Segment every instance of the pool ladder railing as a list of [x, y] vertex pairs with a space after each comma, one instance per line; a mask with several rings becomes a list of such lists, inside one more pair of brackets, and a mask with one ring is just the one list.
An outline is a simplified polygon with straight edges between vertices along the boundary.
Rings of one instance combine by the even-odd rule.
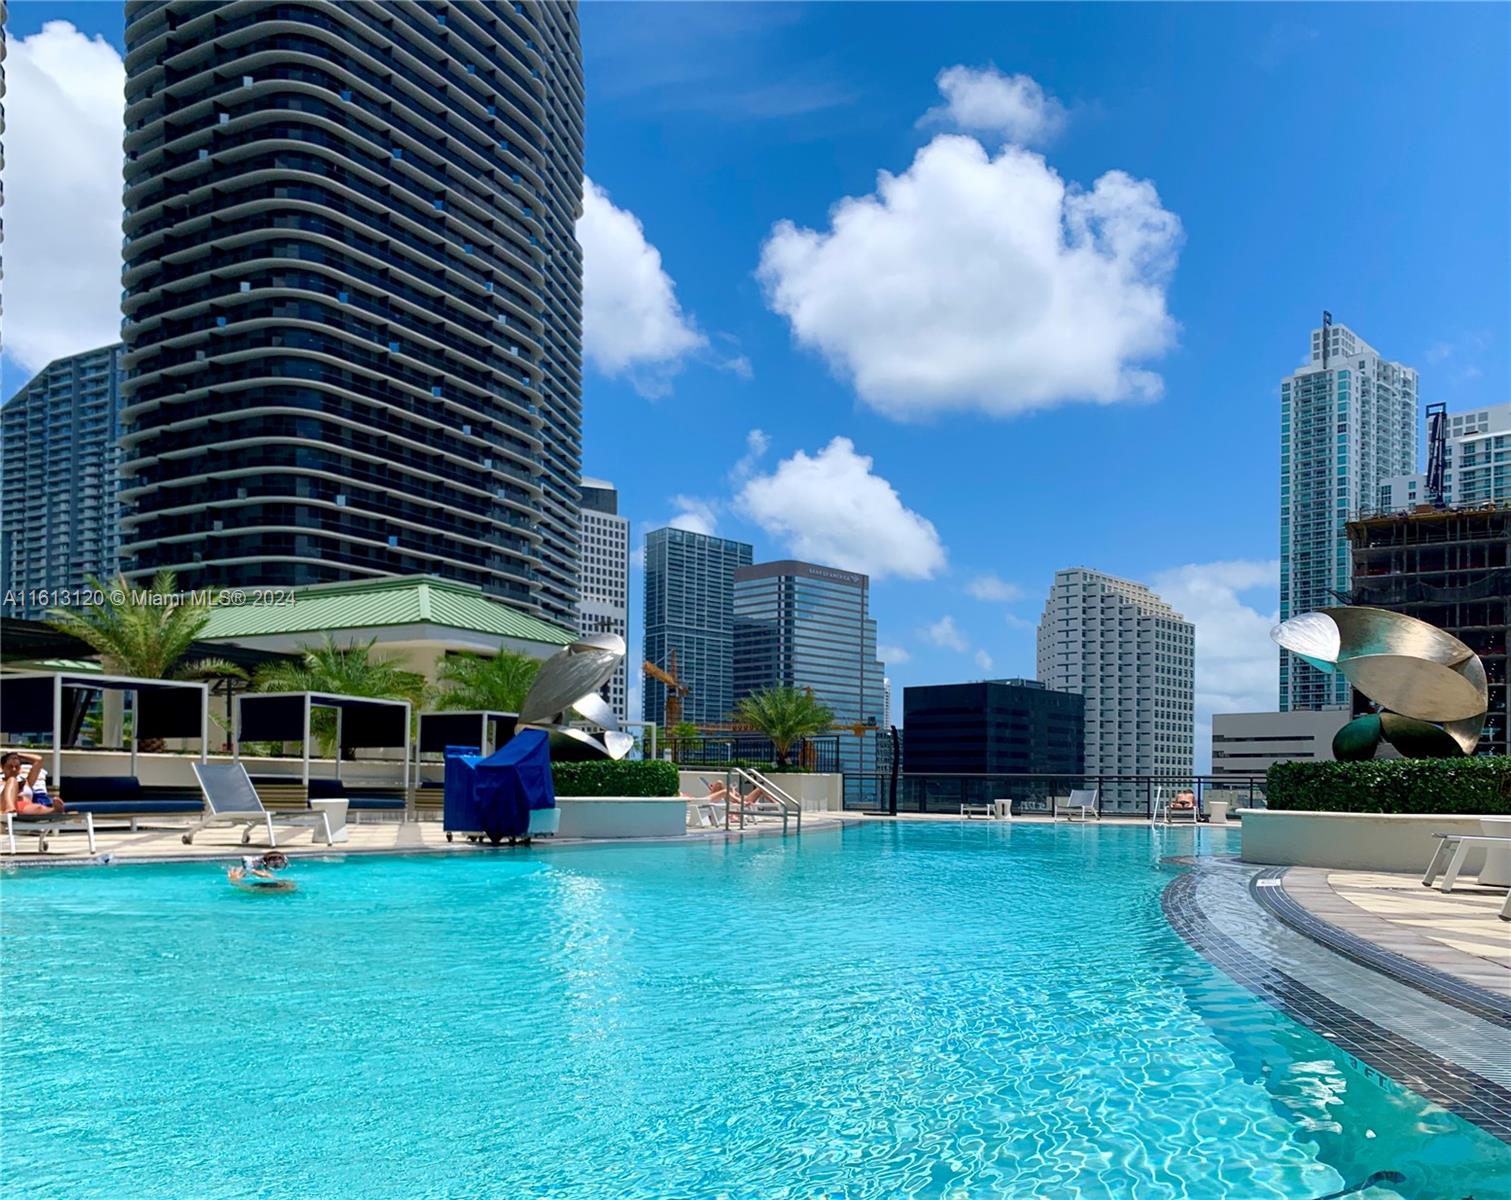
[[[744, 796], [747, 786], [760, 790], [768, 799], [764, 807], [757, 805], [748, 809], [751, 815], [781, 815], [784, 836], [790, 832], [801, 832], [802, 805], [762, 773], [752, 768], [737, 767], [729, 769], [726, 780], [725, 828], [745, 828], [747, 812]], [[729, 796], [740, 797], [737, 803], [729, 803]]]

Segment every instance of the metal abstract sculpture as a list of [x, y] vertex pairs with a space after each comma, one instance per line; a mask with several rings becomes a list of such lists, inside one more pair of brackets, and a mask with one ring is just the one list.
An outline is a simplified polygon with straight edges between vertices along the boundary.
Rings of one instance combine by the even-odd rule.
[[[551, 757], [555, 762], [597, 758], [622, 759], [633, 746], [633, 737], [621, 730], [615, 714], [599, 693], [627, 652], [624, 639], [615, 634], [592, 634], [568, 646], [542, 664], [519, 710], [517, 727], [531, 726], [549, 733]], [[602, 730], [601, 738], [568, 724], [573, 711]]]
[[1383, 740], [1404, 756], [1416, 758], [1454, 757], [1474, 754], [1488, 709], [1487, 678], [1479, 656], [1459, 639], [1417, 618], [1372, 607], [1352, 606], [1319, 610], [1287, 620], [1270, 631], [1272, 640], [1324, 673], [1341, 672], [1352, 686], [1376, 704], [1379, 711], [1359, 716], [1340, 729], [1332, 742], [1335, 759], [1354, 761], [1372, 758]]

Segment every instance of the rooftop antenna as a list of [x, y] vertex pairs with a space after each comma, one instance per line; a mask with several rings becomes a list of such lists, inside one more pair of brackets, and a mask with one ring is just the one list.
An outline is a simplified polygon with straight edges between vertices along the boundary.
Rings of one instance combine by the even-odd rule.
[[1426, 496], [1435, 509], [1445, 508], [1445, 488], [1444, 484], [1447, 444], [1447, 424], [1446, 403], [1428, 404], [1426, 409], [1427, 425], [1428, 461], [1425, 484]]

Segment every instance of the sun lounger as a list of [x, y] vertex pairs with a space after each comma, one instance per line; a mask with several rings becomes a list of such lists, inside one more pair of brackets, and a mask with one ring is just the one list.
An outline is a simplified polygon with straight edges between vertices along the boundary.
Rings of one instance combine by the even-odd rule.
[[1073, 821], [1078, 819], [1084, 822], [1091, 816], [1100, 816], [1097, 806], [1099, 788], [1073, 789], [1062, 807], [1067, 819]]
[[[241, 843], [248, 844], [254, 827], [265, 827], [269, 847], [277, 846], [273, 827], [275, 815], [264, 807], [242, 763], [195, 764], [193, 768], [204, 797], [205, 811], [199, 822], [182, 836], [183, 844], [191, 844], [196, 833], [205, 828], [218, 825], [245, 826]], [[327, 845], [331, 840], [331, 829], [325, 812], [280, 812], [275, 817], [281, 823], [311, 825], [323, 832]]]
[[[1511, 846], [1511, 837], [1438, 833], [1432, 836], [1441, 840], [1421, 880], [1423, 887], [1433, 887], [1440, 872], [1443, 878], [1436, 885], [1442, 894], [1451, 892], [1470, 850], [1473, 846], [1483, 846], [1488, 849], [1499, 847]], [[1511, 891], [1509, 891], [1499, 914], [1501, 919], [1511, 921]]]
[[46, 853], [48, 839], [54, 834], [67, 830], [81, 831], [86, 834], [90, 853], [96, 853], [96, 841], [92, 813], [75, 813], [66, 811], [61, 813], [31, 814], [5, 813], [5, 832], [11, 854], [17, 853], [16, 837], [18, 832], [23, 836], [34, 835], [38, 838], [37, 853]]

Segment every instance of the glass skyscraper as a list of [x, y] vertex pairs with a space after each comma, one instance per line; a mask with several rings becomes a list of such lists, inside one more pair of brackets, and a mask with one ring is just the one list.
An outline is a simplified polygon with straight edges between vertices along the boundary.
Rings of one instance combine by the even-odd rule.
[[[752, 564], [754, 548], [749, 544], [674, 528], [664, 528], [647, 533], [645, 551], [644, 659], [664, 669], [670, 669], [670, 655], [675, 651], [677, 679], [690, 689], [683, 701], [683, 720], [703, 726], [728, 722], [734, 701], [734, 580], [737, 569]], [[644, 681], [642, 708], [644, 720], [662, 724], [667, 685], [647, 676]]]
[[0, 582], [5, 590], [5, 615], [37, 619], [56, 603], [55, 593], [82, 588], [89, 575], [108, 577], [116, 571], [119, 523], [119, 441], [121, 430], [121, 348], [118, 344], [53, 361], [17, 392], [0, 411]]
[[[734, 574], [734, 700], [774, 686], [812, 688], [815, 698], [831, 710], [837, 724], [868, 724], [882, 731], [886, 716], [884, 668], [876, 656], [876, 624], [869, 614], [869, 579], [865, 575], [804, 562], [785, 560], [739, 568]], [[840, 766], [847, 775], [867, 776], [877, 771], [877, 734], [839, 733]], [[866, 800], [866, 786], [874, 787], [875, 781], [858, 778], [846, 780], [846, 799], [854, 803]]]
[[[1352, 582], [1346, 523], [1378, 504], [1383, 483], [1416, 470], [1418, 395], [1416, 371], [1383, 358], [1346, 327], [1334, 324], [1327, 313], [1320, 329], [1312, 331], [1309, 362], [1281, 381], [1280, 529], [1281, 533], [1280, 619], [1346, 603]], [[1341, 673], [1326, 674], [1281, 650], [1279, 700], [1281, 710], [1316, 710], [1350, 705], [1350, 686]]]
[[426, 572], [462, 581], [563, 624], [576, 624], [581, 419], [580, 378], [581, 259], [573, 228], [581, 207], [583, 95], [576, 4], [297, 0], [276, 4], [135, 0], [127, 4], [124, 316], [127, 379], [123, 553], [134, 576], [172, 566], [185, 586], [309, 583]]

